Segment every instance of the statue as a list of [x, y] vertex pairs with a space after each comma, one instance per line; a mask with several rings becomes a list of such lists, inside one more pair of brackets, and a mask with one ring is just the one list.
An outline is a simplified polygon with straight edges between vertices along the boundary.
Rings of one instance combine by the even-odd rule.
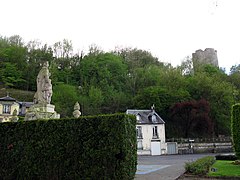
[[13, 122], [17, 122], [19, 118], [18, 118], [17, 114], [17, 110], [15, 109], [14, 108], [13, 115], [13, 116], [10, 120]]
[[74, 106], [74, 110], [73, 114], [74, 118], [78, 118], [81, 114], [80, 110], [80, 106], [78, 102], [76, 102]]
[[45, 62], [37, 77], [37, 91], [34, 96], [34, 103], [37, 104], [50, 104], [51, 102], [52, 92], [52, 88], [51, 79], [49, 78], [51, 74], [50, 73], [48, 69], [49, 65], [48, 62]]
[[53, 93], [52, 88], [51, 80], [50, 77], [51, 75], [48, 68], [49, 66], [48, 62], [45, 62], [37, 77], [37, 91], [34, 96], [34, 105], [31, 106], [26, 114], [24, 119], [27, 120], [47, 119], [58, 119], [60, 118], [60, 114], [58, 114], [55, 110], [55, 106], [51, 104], [51, 98]]

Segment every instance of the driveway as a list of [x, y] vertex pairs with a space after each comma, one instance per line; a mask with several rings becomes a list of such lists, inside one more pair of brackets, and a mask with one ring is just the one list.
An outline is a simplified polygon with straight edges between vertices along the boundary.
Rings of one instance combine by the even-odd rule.
[[214, 156], [217, 154], [189, 154], [185, 155], [173, 155], [153, 156], [138, 156], [138, 169], [136, 173], [135, 180], [174, 180], [184, 173], [185, 171], [184, 167], [186, 162], [191, 162], [205, 156]]

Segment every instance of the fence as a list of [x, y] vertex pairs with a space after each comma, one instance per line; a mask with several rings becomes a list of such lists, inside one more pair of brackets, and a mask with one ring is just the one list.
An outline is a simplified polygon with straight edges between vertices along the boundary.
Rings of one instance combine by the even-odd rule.
[[232, 138], [230, 137], [219, 137], [217, 138], [172, 138], [166, 139], [166, 142], [170, 142], [185, 143], [191, 142], [198, 143], [215, 143], [213, 142], [217, 143], [220, 142], [218, 143], [223, 142], [232, 142]]
[[182, 139], [184, 138], [177, 139], [173, 138], [169, 139], [167, 139], [167, 142], [177, 142], [177, 146], [178, 154], [183, 154], [202, 153], [224, 153], [233, 152], [232, 144], [232, 140], [231, 137], [223, 137], [219, 138], [205, 138], [199, 139], [201, 138], [187, 139]]

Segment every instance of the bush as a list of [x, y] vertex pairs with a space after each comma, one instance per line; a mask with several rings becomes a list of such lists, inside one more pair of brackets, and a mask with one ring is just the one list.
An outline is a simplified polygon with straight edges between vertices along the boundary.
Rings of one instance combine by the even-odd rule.
[[215, 160], [215, 158], [211, 156], [206, 156], [208, 157], [204, 157], [197, 160], [193, 162], [187, 163], [186, 163], [185, 167], [186, 173], [188, 173], [196, 175], [206, 175], [208, 172], [210, 167], [214, 164]]
[[231, 128], [233, 140], [233, 145], [235, 153], [237, 157], [237, 159], [240, 159], [240, 104], [236, 104], [232, 106], [231, 121]]
[[113, 115], [107, 115], [87, 117], [82, 117], [78, 119], [42, 120], [12, 123], [0, 123], [0, 175], [0, 179], [134, 179], [136, 168], [137, 159], [136, 148], [136, 122], [135, 117], [124, 114], [115, 114]]

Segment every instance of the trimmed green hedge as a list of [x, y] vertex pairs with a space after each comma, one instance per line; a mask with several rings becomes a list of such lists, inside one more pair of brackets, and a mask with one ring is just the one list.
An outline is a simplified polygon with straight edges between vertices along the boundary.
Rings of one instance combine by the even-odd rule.
[[240, 104], [239, 103], [232, 106], [231, 121], [231, 128], [233, 140], [233, 145], [235, 153], [237, 157], [237, 159], [240, 159]]
[[205, 175], [209, 172], [209, 168], [214, 164], [216, 160], [215, 161], [215, 157], [210, 156], [206, 156], [206, 157], [201, 158], [195, 161], [190, 163], [186, 163], [185, 167], [186, 173], [188, 173], [196, 175]]
[[136, 122], [135, 117], [124, 114], [116, 114], [112, 115], [107, 115], [87, 117], [83, 117], [76, 119], [45, 120], [11, 123], [0, 123], [0, 179], [127, 179], [134, 179], [137, 161], [136, 138]]

